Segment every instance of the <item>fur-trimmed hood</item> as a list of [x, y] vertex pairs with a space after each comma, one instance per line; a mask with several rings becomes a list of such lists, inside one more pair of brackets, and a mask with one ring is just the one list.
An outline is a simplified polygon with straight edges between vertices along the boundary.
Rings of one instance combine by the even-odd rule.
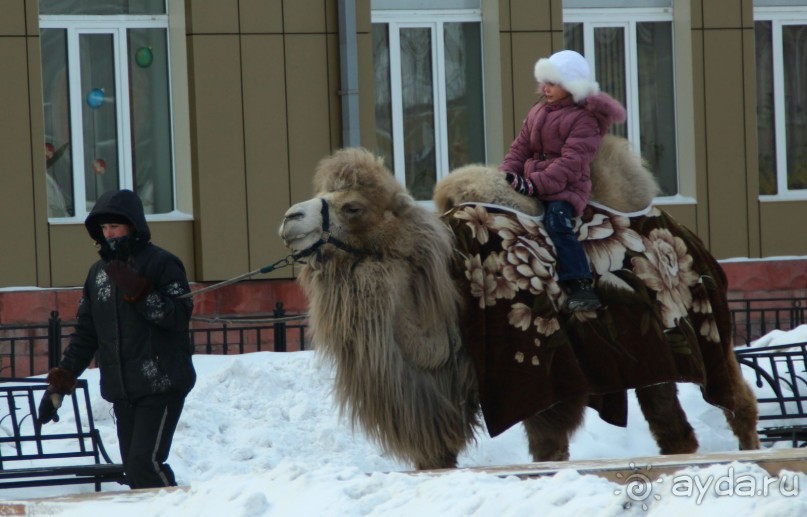
[[617, 100], [602, 92], [584, 98], [579, 104], [594, 115], [598, 122], [601, 135], [605, 135], [608, 131], [610, 126], [615, 123], [620, 123], [626, 121], [626, 110]]

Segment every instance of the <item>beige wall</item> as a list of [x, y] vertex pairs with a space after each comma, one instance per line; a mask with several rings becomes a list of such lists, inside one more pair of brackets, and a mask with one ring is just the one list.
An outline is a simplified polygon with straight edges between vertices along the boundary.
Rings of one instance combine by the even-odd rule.
[[[43, 274], [44, 263], [37, 254], [38, 248], [46, 242], [40, 213], [47, 208], [34, 197], [35, 185], [44, 186], [44, 139], [42, 135], [41, 98], [39, 91], [29, 91], [31, 78], [38, 78], [38, 28], [31, 33], [30, 19], [27, 15], [25, 2], [24, 1], [4, 2], [3, 14], [0, 18], [0, 61], [3, 65], [3, 78], [0, 82], [0, 162], [0, 244], [0, 285], [36, 285]], [[41, 172], [41, 181], [35, 180], [34, 169], [36, 164]]]
[[[341, 122], [338, 23], [337, 3], [318, 0], [275, 1], [213, 0], [187, 3], [187, 23], [191, 93], [191, 118], [194, 173], [195, 239], [198, 280], [212, 281], [228, 278], [272, 263], [287, 253], [277, 234], [277, 227], [287, 207], [310, 196], [313, 171], [318, 161], [341, 146]], [[372, 70], [369, 0], [357, 2], [359, 61], [364, 70]], [[373, 93], [371, 72], [360, 81], [361, 101], [362, 143], [372, 148]], [[288, 277], [291, 271], [282, 271], [269, 277]]]
[[536, 100], [536, 87], [533, 71], [536, 60], [563, 48], [562, 0], [500, 0], [499, 5], [502, 97], [502, 112], [504, 138], [502, 156], [519, 130], [526, 114]]
[[[339, 95], [339, 47], [336, 2], [327, 0], [195, 0], [185, 2], [193, 221], [150, 223], [155, 241], [180, 256], [194, 281], [218, 281], [270, 264], [287, 253], [275, 232], [286, 207], [311, 195], [311, 177], [317, 161], [341, 146], [341, 107]], [[791, 229], [807, 226], [807, 202], [758, 202], [752, 0], [693, 0], [686, 5], [691, 24], [691, 65], [678, 67], [679, 81], [691, 81], [691, 107], [684, 130], [690, 129], [690, 142], [685, 150], [695, 171], [690, 189], [695, 203], [664, 207], [703, 237], [718, 258], [745, 256], [807, 255], [807, 239], [793, 236]], [[80, 285], [96, 251], [82, 225], [54, 225], [47, 222], [39, 46], [36, 0], [6, 1], [0, 22], [0, 58], [4, 64], [4, 79], [0, 84], [0, 151], [4, 156], [0, 194], [0, 287], [37, 285], [43, 287]], [[493, 9], [499, 27], [485, 32], [498, 36], [497, 58], [486, 57], [486, 75], [497, 77], [500, 101], [489, 103], [488, 120], [500, 121], [499, 148], [488, 153], [492, 161], [499, 161], [536, 97], [532, 70], [535, 60], [562, 48], [562, 0], [500, 0]], [[374, 104], [370, 0], [357, 0], [361, 143], [374, 149]], [[289, 278], [294, 271], [285, 270], [269, 276]]]
[[[698, 133], [700, 138], [696, 141], [698, 160], [698, 212], [705, 215], [708, 226], [698, 225], [697, 229], [715, 255], [721, 258], [759, 255], [757, 206], [755, 201], [757, 188], [755, 95], [753, 74], [745, 73], [747, 69], [753, 70], [754, 59], [752, 2], [732, 0], [693, 0], [693, 65], [698, 72], [695, 76], [695, 109], [700, 112]], [[753, 149], [752, 153], [741, 152], [747, 148]]]

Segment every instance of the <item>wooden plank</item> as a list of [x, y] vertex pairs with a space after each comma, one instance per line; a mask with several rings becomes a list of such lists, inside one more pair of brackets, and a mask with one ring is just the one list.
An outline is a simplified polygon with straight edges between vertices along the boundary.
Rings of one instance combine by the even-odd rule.
[[163, 492], [183, 491], [187, 492], [191, 487], [184, 486], [180, 487], [164, 487], [149, 489], [123, 490], [104, 492], [94, 492], [44, 498], [39, 498], [23, 500], [14, 500], [0, 501], [0, 516], [27, 516], [54, 515], [59, 511], [75, 505], [90, 501], [95, 502], [122, 502], [131, 503], [152, 500], [156, 494]]
[[[775, 450], [744, 451], [720, 453], [655, 456], [615, 459], [586, 460], [562, 462], [539, 462], [530, 464], [413, 471], [408, 473], [422, 475], [440, 475], [460, 471], [489, 474], [503, 477], [514, 476], [525, 479], [554, 475], [562, 470], [572, 469], [584, 474], [592, 474], [622, 484], [632, 476], [643, 473], [652, 479], [662, 474], [672, 474], [686, 468], [728, 464], [736, 462], [757, 464], [774, 477], [784, 470], [795, 472], [807, 473], [807, 449], [779, 449]], [[28, 500], [9, 500], [0, 502], [0, 516], [25, 516], [50, 515], [66, 506], [91, 501], [116, 501], [130, 503], [153, 499], [154, 495], [162, 491], [189, 491], [189, 486], [88, 493]]]
[[[561, 462], [541, 462], [519, 465], [495, 466], [465, 468], [461, 471], [487, 473], [502, 477], [515, 476], [524, 479], [545, 476], [551, 476], [564, 469], [572, 469], [584, 474], [593, 474], [621, 484], [631, 475], [641, 473], [654, 476], [674, 473], [686, 468], [728, 464], [734, 462], [755, 463], [775, 477], [783, 470], [807, 473], [807, 449], [789, 449], [726, 452], [722, 453], [698, 454], [666, 455], [616, 459], [585, 460]], [[453, 469], [440, 469], [420, 472], [435, 475], [456, 471]]]

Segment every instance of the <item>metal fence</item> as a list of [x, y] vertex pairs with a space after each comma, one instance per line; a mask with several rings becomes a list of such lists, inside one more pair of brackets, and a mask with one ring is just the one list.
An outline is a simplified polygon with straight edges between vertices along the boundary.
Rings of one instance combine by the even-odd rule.
[[789, 331], [807, 322], [807, 298], [771, 298], [767, 299], [757, 298], [755, 299], [747, 299], [729, 300], [729, 306], [731, 311], [735, 346], [747, 345], [774, 330]]
[[[263, 351], [293, 351], [306, 349], [306, 315], [286, 315], [280, 302], [271, 315], [234, 316], [209, 318], [203, 317], [193, 317], [190, 335], [196, 353], [224, 355]], [[51, 366], [57, 363], [73, 329], [75, 323], [62, 321], [55, 310], [47, 323], [23, 325], [0, 325], [0, 377], [32, 376], [46, 373]], [[767, 299], [738, 299], [728, 301], [733, 324], [734, 342], [736, 346], [746, 345], [775, 329], [792, 330], [807, 321], [807, 298], [771, 298]]]
[[[280, 352], [306, 350], [310, 344], [306, 340], [306, 318], [305, 314], [287, 315], [279, 303], [272, 314], [242, 316], [192, 317], [190, 337], [196, 354], [217, 355], [239, 354], [262, 351]], [[0, 377], [24, 377], [44, 374], [52, 367], [57, 365], [75, 327], [75, 322], [61, 320], [59, 313], [54, 310], [46, 324], [0, 325]]]

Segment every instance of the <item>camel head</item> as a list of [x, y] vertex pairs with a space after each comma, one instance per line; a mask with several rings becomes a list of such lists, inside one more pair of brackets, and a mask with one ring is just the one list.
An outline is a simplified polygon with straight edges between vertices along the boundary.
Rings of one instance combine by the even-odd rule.
[[[280, 236], [288, 248], [297, 253], [319, 247], [320, 254], [332, 254], [335, 247], [359, 254], [375, 254], [395, 248], [396, 225], [415, 204], [413, 200], [384, 165], [382, 160], [364, 149], [349, 148], [338, 151], [318, 163], [314, 178], [315, 198], [295, 204], [287, 210], [279, 230]], [[323, 246], [327, 242], [336, 246]]]

